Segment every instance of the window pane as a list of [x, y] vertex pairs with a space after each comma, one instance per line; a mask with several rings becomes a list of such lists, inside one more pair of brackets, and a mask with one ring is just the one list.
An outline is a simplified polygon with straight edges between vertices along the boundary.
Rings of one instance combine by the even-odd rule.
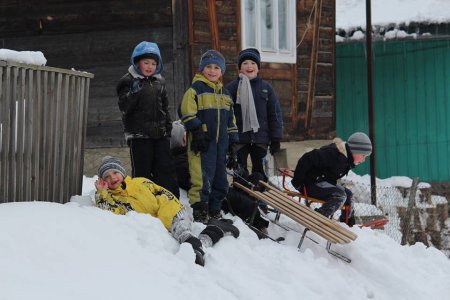
[[256, 47], [256, 0], [245, 0], [245, 14], [244, 18], [245, 22], [245, 41], [246, 47]]
[[261, 45], [263, 49], [275, 49], [274, 44], [274, 28], [275, 24], [273, 24], [273, 0], [261, 0]]
[[289, 0], [279, 0], [278, 3], [278, 12], [279, 34], [279, 49], [282, 50], [288, 50], [288, 25], [287, 27], [288, 21], [287, 19], [288, 15], [288, 6], [287, 1]]

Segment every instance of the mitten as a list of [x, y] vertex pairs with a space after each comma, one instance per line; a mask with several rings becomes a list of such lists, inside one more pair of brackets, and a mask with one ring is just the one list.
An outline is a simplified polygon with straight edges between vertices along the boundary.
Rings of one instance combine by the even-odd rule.
[[302, 194], [305, 194], [305, 188], [304, 184], [300, 184], [300, 185], [295, 188]]
[[233, 144], [230, 144], [228, 149], [226, 167], [229, 169], [236, 170], [238, 167], [238, 160], [236, 151], [233, 149], [235, 148]]
[[270, 150], [269, 148], [271, 155], [273, 155], [279, 151], [280, 149], [280, 142], [278, 141], [272, 141], [270, 145]]
[[130, 92], [131, 94], [135, 94], [139, 93], [142, 89], [143, 85], [141, 81], [142, 80], [137, 79], [133, 79], [131, 82], [130, 87]]
[[204, 133], [200, 126], [199, 128], [196, 129], [192, 131], [192, 135], [191, 150], [195, 153], [202, 152], [206, 152], [208, 148], [210, 139], [205, 131]]

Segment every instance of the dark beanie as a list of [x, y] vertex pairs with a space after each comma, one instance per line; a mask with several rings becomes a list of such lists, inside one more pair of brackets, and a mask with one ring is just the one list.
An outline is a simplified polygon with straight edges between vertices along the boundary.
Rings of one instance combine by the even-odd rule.
[[103, 179], [109, 171], [116, 171], [120, 173], [124, 178], [126, 177], [126, 173], [124, 168], [122, 165], [120, 160], [111, 156], [107, 156], [103, 157], [102, 161], [98, 169], [98, 176]]
[[208, 50], [202, 55], [200, 60], [199, 71], [201, 72], [207, 65], [211, 64], [215, 64], [219, 66], [221, 70], [222, 76], [224, 75], [226, 69], [224, 56], [219, 52], [215, 50]]
[[367, 156], [371, 154], [372, 150], [372, 144], [368, 136], [364, 133], [360, 132], [355, 132], [357, 133], [354, 133], [348, 138], [347, 143], [349, 146], [353, 154], [362, 154]]
[[260, 70], [260, 65], [261, 61], [260, 54], [258, 50], [254, 48], [248, 48], [241, 51], [240, 50], [238, 61], [238, 67], [240, 70], [242, 62], [246, 60], [250, 60], [254, 61], [257, 65]]
[[154, 59], [158, 65], [159, 63], [159, 59], [158, 55], [151, 53], [144, 53], [144, 54], [137, 56], [134, 58], [134, 62], [135, 64], [139, 62], [140, 60], [145, 59]]

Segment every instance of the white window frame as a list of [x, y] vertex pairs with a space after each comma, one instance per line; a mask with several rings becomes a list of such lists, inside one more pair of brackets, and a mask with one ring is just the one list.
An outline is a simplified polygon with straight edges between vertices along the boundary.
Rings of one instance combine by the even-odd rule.
[[[241, 32], [242, 50], [251, 47], [257, 48], [261, 54], [261, 60], [264, 62], [287, 63], [295, 64], [297, 59], [296, 50], [296, 0], [287, 0], [287, 21], [286, 19], [287, 26], [287, 50], [279, 50], [279, 43], [278, 0], [273, 0], [273, 18], [272, 23], [274, 27], [274, 38], [275, 50], [271, 49], [263, 49], [261, 45], [261, 30], [256, 30], [255, 35], [255, 39], [256, 45], [248, 45], [245, 35], [248, 22], [245, 18], [246, 14], [245, 9], [246, 0], [241, 0]], [[255, 28], [261, 28], [261, 18], [260, 14], [261, 8], [261, 0], [255, 0], [256, 21]]]

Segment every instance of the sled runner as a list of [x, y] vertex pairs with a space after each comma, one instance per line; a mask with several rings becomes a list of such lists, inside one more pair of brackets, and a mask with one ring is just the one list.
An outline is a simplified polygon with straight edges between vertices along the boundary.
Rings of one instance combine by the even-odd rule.
[[266, 187], [266, 191], [262, 192], [254, 191], [236, 182], [232, 184], [250, 195], [266, 203], [274, 208], [279, 212], [287, 216], [296, 222], [300, 224], [305, 228], [302, 234], [298, 247], [300, 249], [306, 235], [309, 230], [313, 232], [326, 240], [327, 244], [326, 248], [328, 253], [346, 262], [350, 263], [352, 261], [349, 258], [335, 251], [331, 250], [331, 244], [345, 244], [349, 243], [357, 238], [356, 234], [340, 225], [336, 221], [329, 219], [313, 210], [305, 205], [295, 201], [283, 192], [264, 182], [259, 182]]

